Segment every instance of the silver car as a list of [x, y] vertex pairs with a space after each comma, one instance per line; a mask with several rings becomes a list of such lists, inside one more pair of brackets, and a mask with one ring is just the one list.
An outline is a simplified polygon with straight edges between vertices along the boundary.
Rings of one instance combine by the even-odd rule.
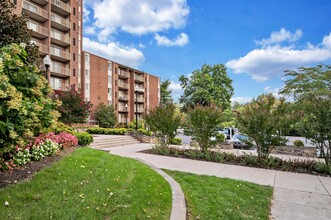
[[250, 143], [250, 138], [240, 133], [238, 133], [234, 135], [230, 141], [233, 145], [234, 148], [245, 149], [249, 149], [252, 145]]

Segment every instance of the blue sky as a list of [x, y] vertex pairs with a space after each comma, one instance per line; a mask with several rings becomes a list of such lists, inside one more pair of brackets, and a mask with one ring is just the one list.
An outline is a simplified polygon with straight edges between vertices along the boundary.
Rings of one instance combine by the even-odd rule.
[[313, 66], [320, 63], [330, 64], [331, 58], [331, 0], [325, 0], [196, 0], [84, 0], [83, 50], [85, 50], [141, 70], [159, 77], [163, 80], [168, 79], [172, 82], [171, 87], [175, 100], [183, 93], [178, 81], [179, 75], [188, 75], [206, 63], [211, 65], [221, 63], [226, 65], [228, 69], [228, 74], [233, 81], [234, 93], [233, 101], [244, 103], [263, 93], [270, 92], [276, 94], [283, 85], [282, 76], [285, 69], [295, 69], [301, 66]]

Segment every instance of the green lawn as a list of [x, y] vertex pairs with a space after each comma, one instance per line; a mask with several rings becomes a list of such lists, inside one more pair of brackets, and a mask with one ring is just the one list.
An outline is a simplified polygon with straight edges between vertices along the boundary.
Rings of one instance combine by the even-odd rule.
[[184, 192], [187, 204], [189, 219], [203, 219], [207, 220], [224, 219], [231, 219], [235, 220], [244, 219], [269, 219], [268, 217], [271, 204], [272, 188], [246, 182], [209, 176], [192, 174], [166, 170], [166, 172], [174, 178], [181, 186]]
[[[169, 219], [172, 199], [170, 186], [162, 177], [145, 165], [134, 160], [111, 155], [107, 153], [87, 148], [77, 148], [75, 152], [60, 161], [36, 174], [32, 180], [22, 182], [16, 185], [7, 187], [0, 190], [0, 219], [119, 219], [123, 220], [130, 219]], [[10, 205], [5, 205], [6, 200]]]

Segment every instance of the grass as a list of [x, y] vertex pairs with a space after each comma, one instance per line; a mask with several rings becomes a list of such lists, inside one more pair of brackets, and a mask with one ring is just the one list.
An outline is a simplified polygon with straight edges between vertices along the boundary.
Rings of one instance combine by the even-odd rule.
[[[36, 174], [32, 180], [22, 182], [18, 184], [4, 188], [0, 190], [0, 219], [169, 219], [172, 199], [170, 186], [165, 180], [154, 171], [147, 166], [134, 160], [123, 158], [99, 151], [87, 148], [78, 148], [72, 154], [58, 162]], [[5, 206], [6, 201], [10, 204]]]
[[269, 214], [271, 203], [272, 191], [272, 187], [262, 186], [246, 182], [210, 176], [192, 174], [175, 171], [166, 170], [166, 172], [174, 178], [181, 186], [184, 192], [186, 200], [189, 215], [188, 219], [204, 219], [208, 220], [213, 219], [231, 219], [236, 220], [245, 219], [269, 219]]

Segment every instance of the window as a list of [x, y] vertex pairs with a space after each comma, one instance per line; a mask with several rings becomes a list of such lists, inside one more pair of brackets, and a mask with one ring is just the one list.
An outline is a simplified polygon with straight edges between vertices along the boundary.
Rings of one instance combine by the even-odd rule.
[[73, 76], [75, 76], [75, 69], [73, 69]]
[[76, 27], [75, 29], [75, 23], [73, 23], [73, 29], [75, 32]]
[[73, 55], [73, 61], [76, 61], [76, 57], [74, 52]]
[[75, 38], [73, 38], [73, 45], [75, 46], [76, 45], [75, 42]]
[[85, 62], [88, 63], [90, 62], [90, 58], [89, 54], [86, 54], [85, 57]]
[[86, 92], [89, 92], [89, 84], [85, 84], [85, 88]]
[[14, 5], [17, 5], [17, 0], [15, 0], [13, 1]]
[[76, 10], [75, 9], [77, 8], [73, 8], [73, 15], [76, 15]]
[[87, 79], [91, 78], [90, 77], [89, 74], [90, 76], [89, 70], [87, 68], [85, 71], [86, 80]]
[[112, 76], [108, 75], [108, 84], [111, 84], [111, 77]]

